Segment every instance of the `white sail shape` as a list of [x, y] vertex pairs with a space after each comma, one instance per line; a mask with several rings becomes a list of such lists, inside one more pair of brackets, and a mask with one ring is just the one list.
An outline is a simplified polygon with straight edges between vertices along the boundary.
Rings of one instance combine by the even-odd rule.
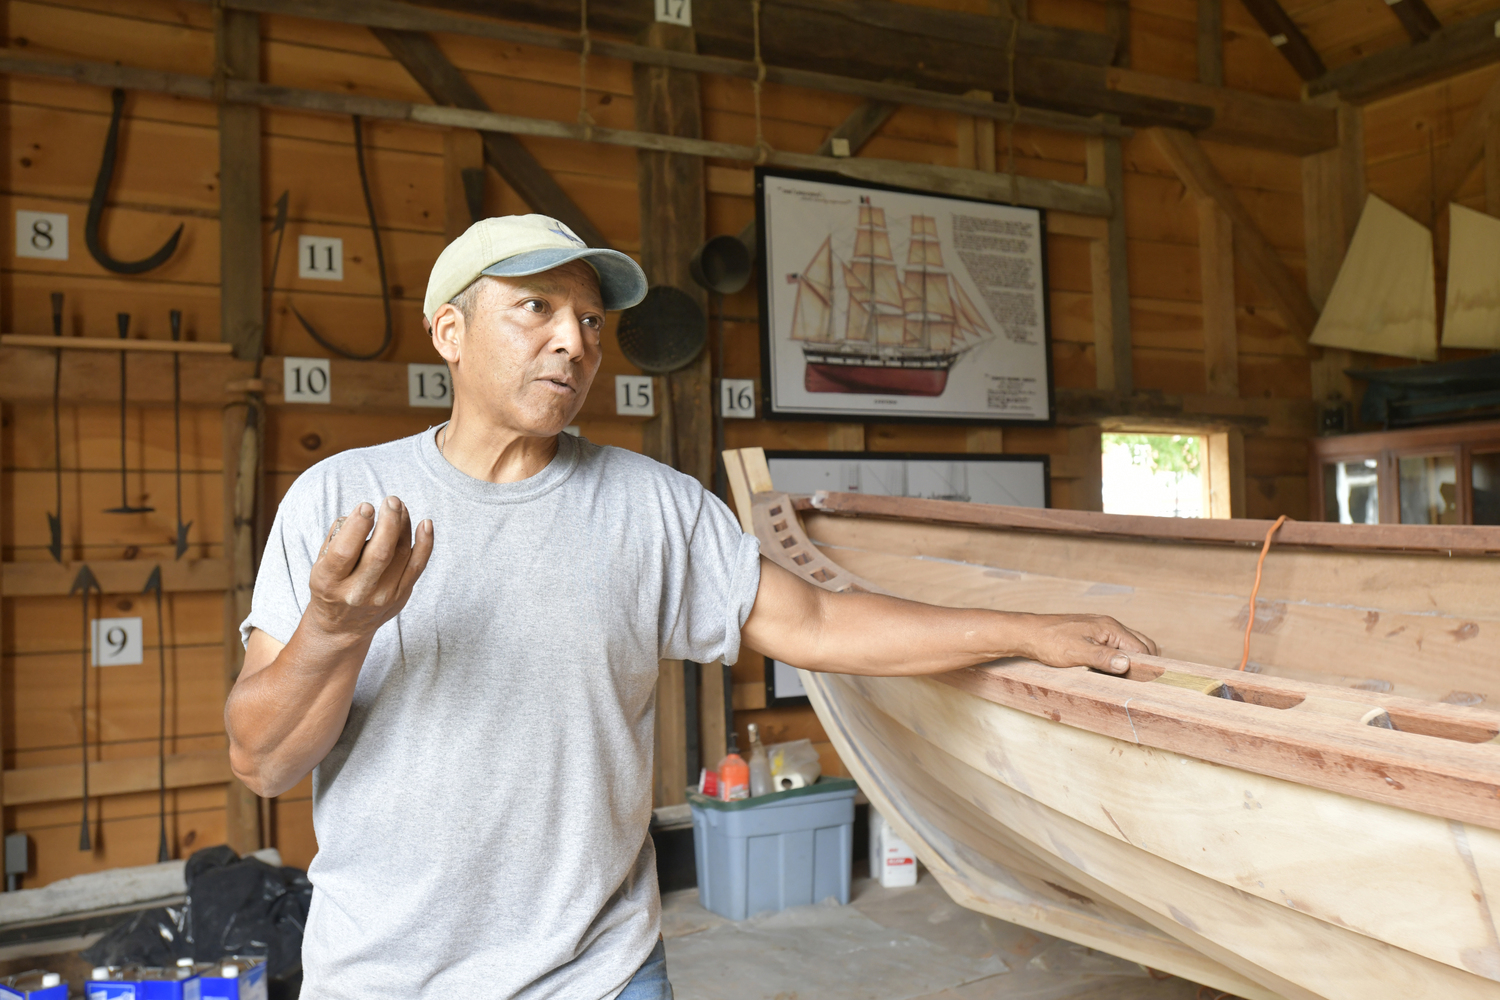
[[1379, 198], [1369, 195], [1345, 260], [1310, 340], [1311, 344], [1432, 361], [1437, 357], [1436, 298], [1431, 231]]
[[1457, 204], [1450, 205], [1450, 256], [1442, 346], [1448, 347], [1475, 348], [1493, 350], [1500, 349], [1500, 220]]

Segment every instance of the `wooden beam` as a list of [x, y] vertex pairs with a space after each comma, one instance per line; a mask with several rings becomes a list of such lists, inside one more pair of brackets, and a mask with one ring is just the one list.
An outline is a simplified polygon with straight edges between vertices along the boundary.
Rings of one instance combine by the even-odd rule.
[[[1339, 116], [1341, 141], [1337, 148], [1303, 158], [1302, 172], [1306, 273], [1310, 301], [1320, 310], [1327, 301], [1358, 222], [1365, 198], [1365, 156], [1362, 108], [1324, 96], [1314, 100], [1332, 105]], [[1345, 372], [1353, 365], [1353, 352], [1339, 348], [1314, 348], [1311, 364], [1313, 399], [1323, 404], [1355, 401], [1355, 385]]]
[[1500, 61], [1499, 12], [1492, 10], [1435, 31], [1425, 42], [1417, 45], [1399, 45], [1338, 67], [1307, 83], [1305, 91], [1309, 97], [1336, 92], [1346, 101], [1362, 104], [1426, 83], [1455, 76], [1473, 69]]
[[[165, 593], [224, 591], [230, 586], [230, 568], [227, 560], [220, 558], [178, 560], [158, 563], [151, 560], [90, 560], [86, 563], [98, 581], [103, 594], [140, 594], [148, 577], [153, 570], [160, 569], [162, 588]], [[0, 568], [0, 597], [67, 596], [83, 562], [29, 562], [5, 562]]]
[[[899, 106], [890, 102], [875, 100], [867, 100], [853, 110], [825, 139], [817, 151], [818, 156], [833, 157], [835, 140], [842, 140], [847, 143], [849, 157], [855, 156], [878, 131]], [[757, 254], [757, 227], [756, 220], [752, 219], [736, 236], [747, 248], [752, 258]]]
[[1276, 0], [1242, 0], [1245, 7], [1266, 33], [1271, 42], [1304, 81], [1311, 81], [1326, 74], [1326, 68], [1320, 56], [1297, 25]]
[[0, 335], [0, 347], [34, 347], [54, 350], [60, 347], [66, 350], [96, 350], [158, 353], [201, 354], [234, 354], [234, 345], [229, 343], [201, 342], [187, 342], [158, 340], [81, 337], [62, 337], [16, 334]]
[[[692, 279], [688, 262], [706, 238], [706, 194], [702, 159], [665, 152], [642, 151], [637, 154], [642, 266], [651, 285], [671, 285], [694, 297], [707, 316], [707, 293]], [[667, 392], [659, 407], [664, 411], [645, 426], [646, 453], [698, 479], [707, 488], [712, 488], [715, 457], [712, 451], [712, 395], [710, 350], [705, 350], [692, 364], [665, 377]], [[633, 73], [636, 125], [644, 131], [695, 138], [702, 135], [702, 113], [697, 74], [637, 64]], [[645, 32], [648, 45], [691, 52], [695, 43], [692, 29], [656, 22]]]
[[1306, 292], [1259, 229], [1230, 186], [1211, 163], [1196, 139], [1184, 132], [1168, 129], [1154, 129], [1151, 134], [1179, 177], [1194, 196], [1214, 200], [1233, 223], [1234, 243], [1237, 258], [1250, 272], [1259, 287], [1273, 302], [1283, 322], [1289, 330], [1301, 337], [1310, 336], [1319, 315]]
[[1233, 223], [1217, 202], [1208, 198], [1199, 198], [1197, 204], [1206, 391], [1211, 394], [1239, 396], [1238, 353], [1234, 281]]
[[1130, 11], [1129, 0], [1105, 0], [1105, 16], [1106, 34], [1114, 43], [1114, 51], [1110, 62], [1112, 66], [1127, 67], [1131, 66]]
[[1266, 397], [1240, 398], [1217, 395], [1183, 395], [1143, 392], [1127, 396], [1098, 390], [1058, 389], [1055, 394], [1057, 421], [1064, 426], [1095, 424], [1107, 430], [1136, 430], [1147, 427], [1172, 431], [1180, 428], [1201, 433], [1206, 429], [1224, 429], [1232, 427], [1270, 437], [1310, 437], [1314, 435], [1317, 407], [1313, 400]]
[[[217, 108], [220, 163], [221, 340], [232, 345], [237, 358], [258, 360], [263, 339], [262, 259], [261, 246], [261, 109], [255, 105], [221, 103]], [[227, 78], [253, 83], [260, 79], [259, 15], [237, 10], [220, 11], [216, 43]]]
[[[181, 398], [184, 405], [224, 404], [244, 400], [244, 391], [229, 391], [228, 383], [250, 379], [255, 367], [254, 361], [243, 361], [221, 354], [185, 354], [181, 356]], [[50, 404], [57, 352], [51, 348], [0, 346], [0, 399]], [[63, 351], [60, 396], [65, 404], [118, 402], [118, 360], [104, 351]], [[170, 406], [172, 402], [172, 360], [169, 352], [130, 355], [130, 401], [132, 405]]]
[[1294, 103], [1247, 92], [1207, 85], [1195, 81], [1157, 76], [1123, 68], [1112, 68], [1105, 72], [1107, 87], [1124, 93], [1211, 109], [1211, 121], [1203, 127], [1190, 129], [1201, 139], [1297, 155], [1304, 155], [1335, 147], [1339, 141], [1336, 115], [1324, 107], [1311, 103]]
[[[993, 119], [981, 118], [959, 118], [957, 122], [957, 165], [965, 168], [991, 172], [996, 171], [996, 131]], [[964, 96], [984, 100], [993, 100], [993, 94], [987, 91], [970, 91]]]
[[1128, 252], [1123, 201], [1123, 153], [1119, 140], [1103, 137], [1086, 140], [1087, 176], [1089, 183], [1107, 190], [1115, 210], [1107, 221], [1107, 238], [1090, 243], [1091, 291], [1095, 348], [1096, 386], [1101, 389], [1129, 395], [1133, 387], [1133, 377], [1128, 268]]
[[1500, 79], [1497, 79], [1488, 89], [1478, 104], [1454, 135], [1434, 167], [1432, 183], [1432, 199], [1429, 205], [1430, 214], [1426, 220], [1430, 225], [1440, 217], [1474, 169], [1484, 157], [1486, 138], [1496, 119], [1500, 117]]
[[1491, 118], [1485, 136], [1484, 159], [1485, 211], [1492, 216], [1500, 217], [1500, 118]]
[[[10, 806], [77, 800], [82, 794], [82, 776], [77, 763], [6, 770], [3, 775], [3, 805]], [[117, 795], [157, 791], [159, 786], [158, 757], [150, 756], [93, 761], [88, 764], [90, 797]], [[232, 782], [227, 751], [221, 749], [167, 755], [165, 759], [165, 784], [168, 789], [174, 789]]]
[[[1086, 185], [887, 160], [835, 158], [775, 151], [768, 155], [750, 146], [643, 132], [598, 128], [526, 117], [267, 85], [230, 82], [225, 90], [230, 101], [334, 114], [360, 114], [366, 117], [443, 127], [509, 132], [677, 153], [831, 172], [868, 181], [922, 189], [938, 193], [1102, 216], [1111, 212], [1107, 192]], [[212, 81], [188, 75], [127, 68], [104, 63], [68, 61], [17, 54], [13, 49], [0, 51], [0, 71], [69, 79], [104, 86], [118, 86], [208, 100], [212, 94]]]
[[1207, 86], [1223, 87], [1223, 0], [1198, 0], [1196, 29], [1197, 45], [1198, 82]]
[[[481, 135], [486, 161], [534, 211], [560, 220], [591, 247], [608, 247], [608, 242], [577, 205], [556, 182], [551, 175], [514, 135], [498, 131], [482, 131]], [[435, 102], [441, 105], [475, 111], [490, 111], [489, 105], [446, 56], [429, 35], [422, 32], [372, 28], [373, 33]]]
[[[219, 103], [220, 166], [220, 248], [221, 338], [234, 345], [235, 357], [258, 364], [264, 351], [265, 319], [263, 299], [261, 209], [262, 170], [260, 109], [254, 105]], [[244, 661], [237, 628], [249, 612], [256, 562], [255, 515], [261, 492], [261, 438], [258, 432], [260, 402], [252, 397], [245, 406], [226, 409], [222, 442], [225, 547], [230, 569], [230, 588], [225, 600], [224, 694], [227, 699]], [[260, 78], [260, 26], [258, 14], [221, 9], [216, 20], [215, 45], [227, 82], [255, 86]], [[242, 783], [231, 778], [226, 796], [226, 841], [242, 855], [263, 846], [259, 798]]]
[[1423, 0], [1387, 0], [1388, 7], [1401, 23], [1413, 43], [1424, 42], [1442, 28], [1441, 23]]
[[1209, 518], [1243, 518], [1246, 514], [1246, 502], [1243, 431], [1236, 427], [1203, 435], [1203, 439], [1206, 452], [1204, 466], [1206, 474], [1204, 478], [1206, 500], [1205, 511]]
[[483, 209], [485, 151], [480, 133], [454, 129], [444, 134], [444, 224], [445, 238], [450, 242], [457, 238], [476, 221], [470, 206], [471, 187], [477, 186], [482, 217]]
[[[1101, 67], [1111, 59], [1112, 43], [1105, 35], [1093, 35], [1102, 45], [1096, 59], [1085, 60], [1065, 46], [1042, 47], [1017, 59], [1018, 94], [1023, 105], [1018, 122], [1085, 132], [1089, 117], [1105, 111], [1137, 125], [1163, 124], [1195, 130], [1216, 127], [1225, 116], [1234, 120], [1214, 139], [1302, 154], [1333, 145], [1331, 125], [1324, 144], [1308, 148], [1309, 134], [1317, 135], [1319, 112], [1301, 104], [1222, 88], [1205, 88], [1212, 99], [1189, 102], [1163, 95], [1181, 81], [1144, 74], [1123, 82]], [[831, 91], [927, 108], [1010, 120], [1010, 105], [1004, 101], [983, 108], [952, 95], [955, 90], [996, 87], [994, 65], [1004, 55], [990, 44], [1001, 39], [994, 19], [925, 8], [915, 12], [904, 5], [875, 0], [849, 9], [890, 8], [901, 18], [918, 17], [917, 32], [937, 30], [955, 16], [962, 29], [940, 28], [963, 42], [980, 46], [979, 57], [964, 75], [939, 81], [922, 78], [918, 87], [875, 82], [895, 78], [911, 82], [925, 74], [923, 57], [913, 51], [909, 34], [894, 38], [892, 63], [865, 67], [863, 74], [846, 61], [825, 62], [831, 48], [815, 32], [803, 38], [767, 38], [767, 82]], [[320, 0], [315, 9], [300, 0], [226, 0], [231, 6], [403, 30], [441, 31], [577, 52], [582, 44], [578, 36], [448, 14], [394, 0]], [[749, 24], [743, 8], [727, 11], [747, 31], [743, 40], [730, 47], [735, 56], [662, 52], [594, 36], [590, 51], [600, 56], [754, 79], [758, 68], [750, 61]], [[541, 5], [508, 5], [503, 15], [573, 29], [577, 23], [577, 7], [554, 0], [542, 0]], [[633, 33], [646, 25], [640, 7], [622, 2], [615, 5], [633, 27], [610, 29]], [[955, 46], [950, 42], [928, 67], [952, 68]], [[590, 5], [590, 24], [602, 31], [611, 19], [595, 5]], [[700, 33], [726, 30], [727, 22], [706, 23], [700, 15]], [[832, 72], [782, 68], [786, 65], [824, 65]], [[838, 37], [842, 41], [853, 27], [845, 22]], [[1029, 26], [1022, 26], [1019, 43], [1023, 49]], [[468, 6], [481, 13], [487, 6], [478, 1]], [[859, 58], [870, 54], [869, 48], [856, 48]], [[790, 45], [783, 59], [777, 46]], [[1247, 136], [1246, 125], [1262, 126]], [[1074, 113], [1059, 116], [1048, 108]]]

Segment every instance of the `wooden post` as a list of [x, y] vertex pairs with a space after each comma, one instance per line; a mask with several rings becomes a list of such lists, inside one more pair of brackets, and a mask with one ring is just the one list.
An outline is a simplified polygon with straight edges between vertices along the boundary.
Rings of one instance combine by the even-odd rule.
[[1115, 40], [1115, 50], [1112, 65], [1127, 68], [1131, 65], [1130, 24], [1130, 11], [1129, 0], [1105, 0], [1105, 33]]
[[[697, 157], [651, 151], [638, 151], [638, 166], [642, 265], [651, 285], [672, 285], [694, 297], [707, 310], [706, 295], [692, 279], [689, 270], [690, 257], [704, 241], [706, 232], [703, 162]], [[715, 457], [712, 453], [711, 360], [707, 349], [695, 363], [666, 377], [667, 392], [658, 407], [671, 409], [670, 416], [660, 414], [645, 426], [646, 453], [664, 462], [675, 456], [677, 467], [711, 488]], [[638, 64], [634, 68], [636, 125], [638, 129], [693, 138], [702, 137], [702, 117], [697, 74]], [[680, 26], [657, 22], [646, 31], [644, 44], [689, 53], [696, 49], [693, 31]]]
[[720, 662], [701, 664], [698, 695], [699, 739], [702, 767], [715, 769], [727, 752], [725, 670]]
[[485, 174], [484, 147], [479, 133], [467, 130], [449, 129], [444, 133], [444, 217], [445, 239], [450, 242], [458, 238], [473, 222], [469, 208], [465, 176], [465, 171], [477, 170], [482, 189]]
[[[1364, 133], [1361, 107], [1322, 97], [1317, 102], [1337, 109], [1339, 126], [1339, 147], [1303, 158], [1302, 172], [1308, 294], [1315, 306], [1321, 311], [1333, 286], [1362, 211], [1365, 198]], [[1352, 351], [1334, 348], [1315, 348], [1311, 368], [1313, 399], [1323, 404], [1354, 400], [1353, 382], [1343, 373], [1353, 362]]]
[[[222, 103], [218, 107], [220, 174], [221, 339], [232, 344], [237, 358], [258, 361], [262, 355], [264, 334], [261, 217], [261, 118], [258, 106]], [[225, 515], [225, 555], [230, 561], [231, 588], [225, 602], [224, 684], [226, 697], [244, 661], [237, 628], [248, 614], [254, 582], [254, 518], [260, 483], [261, 403], [253, 398], [247, 406], [232, 406], [225, 411], [222, 453]], [[258, 14], [216, 8], [216, 46], [227, 78], [254, 81], [260, 79], [260, 35]], [[226, 793], [226, 838], [230, 846], [242, 854], [262, 847], [259, 799], [239, 781], [231, 780]]]
[[1068, 429], [1068, 454], [1077, 458], [1087, 468], [1087, 473], [1073, 480], [1071, 486], [1071, 509], [1102, 511], [1102, 429], [1096, 425], [1085, 425]]
[[1210, 395], [1239, 396], [1232, 221], [1215, 201], [1200, 198], [1197, 202], [1206, 389]]
[[[707, 313], [706, 293], [690, 278], [689, 261], [706, 236], [704, 162], [698, 157], [642, 150], [638, 152], [641, 260], [651, 286], [671, 285], [693, 296]], [[713, 453], [711, 353], [707, 348], [694, 363], [657, 381], [666, 389], [658, 398], [658, 415], [646, 424], [642, 438], [646, 453], [698, 479], [707, 488], [712, 488], [715, 457]], [[698, 78], [695, 73], [636, 64], [633, 79], [637, 128], [696, 139], [702, 137], [702, 116]], [[685, 802], [686, 709], [681, 664], [674, 670], [663, 670], [657, 688], [656, 743], [658, 750], [657, 805]], [[677, 51], [696, 52], [695, 33], [680, 26], [656, 22], [645, 33], [644, 44]], [[705, 669], [702, 690], [715, 689], [722, 700], [722, 683], [713, 685]], [[713, 745], [703, 733], [699, 742], [711, 756]], [[711, 758], [713, 767], [723, 754]]]
[[1197, 0], [1197, 44], [1198, 78], [1200, 83], [1217, 87], [1223, 85], [1223, 19], [1222, 0]]
[[1485, 132], [1484, 171], [1485, 193], [1485, 211], [1490, 215], [1500, 217], [1500, 119], [1491, 119]]
[[1212, 518], [1245, 517], [1245, 489], [1243, 432], [1236, 427], [1223, 431], [1206, 434], [1203, 438], [1205, 453], [1204, 470], [1205, 514]]
[[1108, 136], [1087, 139], [1087, 183], [1108, 189], [1114, 208], [1108, 222], [1108, 238], [1091, 242], [1090, 249], [1097, 388], [1129, 396], [1133, 391], [1129, 288], [1123, 188], [1123, 157], [1120, 140]]
[[[959, 116], [957, 124], [957, 165], [964, 168], [996, 172], [996, 132], [994, 119], [965, 116]], [[970, 99], [993, 100], [993, 93], [985, 90], [972, 90], [963, 95]]]

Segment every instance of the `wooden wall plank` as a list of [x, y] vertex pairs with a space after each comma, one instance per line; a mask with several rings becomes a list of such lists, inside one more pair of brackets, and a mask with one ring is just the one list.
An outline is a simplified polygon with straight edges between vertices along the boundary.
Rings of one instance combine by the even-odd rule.
[[1239, 396], [1239, 353], [1234, 292], [1233, 223], [1217, 202], [1207, 199], [1198, 199], [1200, 269], [1202, 280], [1204, 354], [1207, 392], [1232, 396]]

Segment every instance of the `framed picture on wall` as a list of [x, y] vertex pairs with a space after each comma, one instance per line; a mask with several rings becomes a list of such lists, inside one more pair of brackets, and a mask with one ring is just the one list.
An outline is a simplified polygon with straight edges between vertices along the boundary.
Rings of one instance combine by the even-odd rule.
[[[1042, 508], [1050, 503], [1050, 467], [1048, 455], [990, 455], [963, 453], [888, 453], [767, 450], [766, 457], [775, 489], [796, 494], [810, 494], [818, 491], [857, 492], [883, 496], [899, 496]], [[767, 708], [809, 703], [799, 675], [792, 666], [767, 657], [765, 675]]]
[[763, 409], [770, 418], [845, 421], [950, 421], [968, 423], [1049, 424], [1053, 413], [1044, 216], [1040, 210], [873, 185], [834, 175], [756, 168]]

